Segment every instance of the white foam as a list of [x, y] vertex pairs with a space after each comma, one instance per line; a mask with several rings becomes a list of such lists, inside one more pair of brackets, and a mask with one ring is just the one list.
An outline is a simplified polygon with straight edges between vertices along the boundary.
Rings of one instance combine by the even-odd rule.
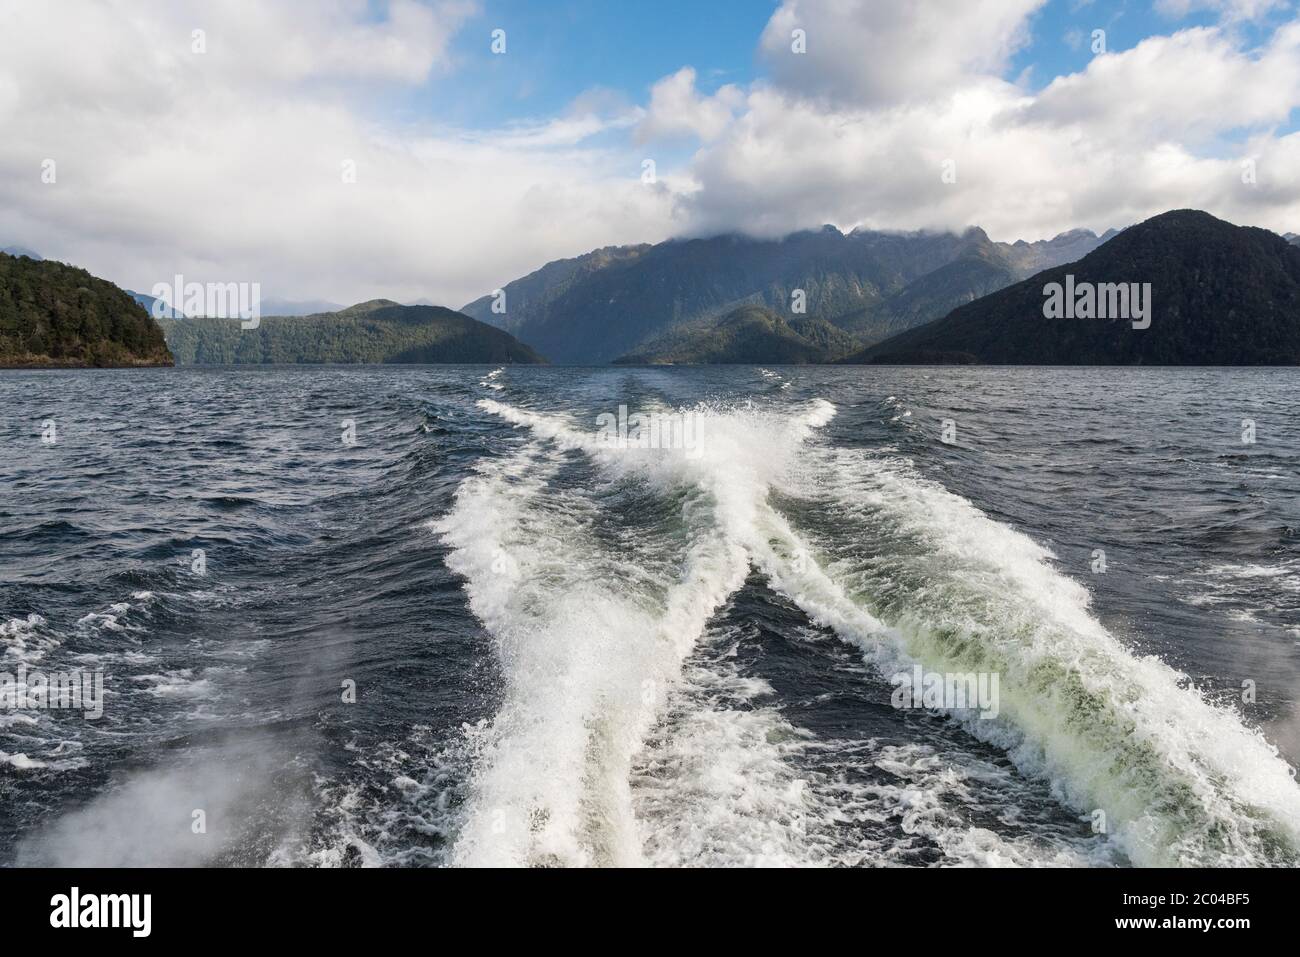
[[159, 673], [146, 674], [135, 676], [130, 679], [140, 684], [149, 695], [161, 698], [207, 698], [214, 695], [215, 690], [211, 680], [205, 677], [196, 677], [192, 669], [180, 669]]
[[[1300, 840], [1300, 793], [1289, 768], [1259, 731], [1180, 684], [1181, 676], [1158, 659], [1135, 657], [1090, 614], [1087, 590], [1051, 568], [1051, 552], [895, 461], [875, 461], [860, 451], [812, 448], [807, 442], [835, 413], [822, 400], [778, 414], [752, 405], [694, 409], [704, 422], [697, 451], [607, 448], [591, 425], [486, 399], [479, 407], [529, 430], [534, 440], [513, 457], [488, 463], [460, 487], [453, 510], [434, 526], [452, 549], [448, 564], [466, 578], [471, 607], [493, 636], [506, 680], [505, 702], [492, 724], [471, 736], [478, 751], [470, 798], [452, 860], [461, 864], [629, 864], [664, 861], [700, 842], [703, 831], [683, 819], [671, 822], [644, 792], [635, 800], [628, 776], [669, 690], [682, 695], [681, 666], [709, 619], [743, 581], [751, 562], [814, 619], [856, 645], [884, 675], [919, 664], [937, 671], [997, 671], [1001, 678], [1001, 717], [992, 721], [955, 713], [974, 736], [1005, 749], [1021, 772], [1047, 781], [1058, 798], [1083, 814], [1104, 810], [1112, 839], [1137, 864], [1252, 864], [1296, 861]], [[642, 755], [675, 767], [675, 786], [698, 787], [708, 808], [724, 804], [745, 775], [796, 789], [784, 797], [765, 787], [757, 816], [786, 824], [782, 837], [757, 846], [734, 835], [729, 846], [750, 862], [788, 860], [810, 849], [791, 839], [811, 810], [777, 753], [763, 750], [760, 733], [776, 716], [712, 710], [679, 716], [678, 751]], [[619, 482], [681, 500], [681, 528], [612, 536], [600, 501]], [[948, 856], [973, 863], [1042, 863], [1045, 856], [984, 831], [948, 824], [932, 831]], [[772, 504], [772, 491], [808, 501], [813, 515], [833, 518], [832, 530], [799, 527]], [[581, 460], [596, 465], [600, 476], [586, 489], [550, 477]], [[1045, 861], [1076, 863], [1098, 852], [1092, 845], [1049, 848]], [[668, 838], [636, 822], [637, 802], [676, 830]], [[925, 799], [925, 788], [897, 800]]]
[[46, 767], [46, 763], [29, 758], [27, 754], [23, 753], [18, 753], [12, 754], [0, 751], [0, 763], [6, 763], [18, 770], [29, 770], [40, 769]]
[[[490, 464], [459, 489], [454, 510], [435, 526], [453, 550], [448, 563], [467, 579], [471, 607], [495, 638], [507, 680], [506, 702], [483, 738], [470, 807], [454, 856], [463, 864], [634, 864], [643, 861], [628, 782], [632, 759], [707, 620], [743, 582], [750, 563], [740, 535], [752, 525], [772, 471], [781, 469], [811, 430], [834, 415], [828, 403], [815, 403], [798, 417], [775, 416], [750, 408], [720, 413], [702, 407], [693, 411], [704, 419], [699, 447], [691, 455], [680, 449], [612, 448], [600, 441], [595, 430], [558, 417], [484, 400], [480, 407], [529, 429], [546, 443], [530, 446], [505, 464]], [[658, 495], [681, 494], [681, 528], [672, 533], [625, 535], [613, 551], [590, 533], [599, 520], [598, 494], [620, 480]], [[545, 483], [573, 450], [581, 450], [602, 469], [598, 488], [582, 493]]]
[[[1025, 536], [986, 517], [967, 501], [915, 476], [905, 462], [873, 460], [849, 450], [825, 450], [808, 468], [823, 490], [806, 481], [805, 490], [820, 497], [837, 524], [837, 535], [821, 540], [820, 558], [800, 575], [777, 550], [772, 555], [774, 582], [812, 614], [861, 647], [887, 671], [917, 662], [938, 671], [995, 671], [1001, 675], [1001, 718], [991, 721], [959, 714], [972, 734], [1006, 749], [1021, 771], [1048, 779], [1061, 799], [1082, 812], [1105, 810], [1111, 832], [1134, 862], [1142, 865], [1251, 864], [1296, 860], [1300, 841], [1300, 790], [1289, 767], [1257, 729], [1248, 728], [1232, 710], [1209, 703], [1159, 658], [1134, 656], [1090, 614], [1088, 591], [1050, 566], [1051, 552]], [[893, 619], [884, 629], [879, 616]]]
[[24, 618], [10, 618], [0, 625], [0, 641], [4, 648], [4, 658], [27, 664], [33, 664], [39, 661], [51, 650], [62, 643], [55, 637], [46, 631], [47, 620], [38, 614], [31, 614]]
[[772, 690], [765, 682], [744, 676], [729, 657], [737, 639], [714, 634], [707, 656], [694, 656], [665, 707], [666, 716], [636, 760], [632, 781], [637, 823], [647, 862], [655, 866], [809, 866], [837, 861], [840, 841], [835, 831], [838, 812], [794, 767], [791, 760], [804, 752], [811, 736], [789, 725], [771, 700]]

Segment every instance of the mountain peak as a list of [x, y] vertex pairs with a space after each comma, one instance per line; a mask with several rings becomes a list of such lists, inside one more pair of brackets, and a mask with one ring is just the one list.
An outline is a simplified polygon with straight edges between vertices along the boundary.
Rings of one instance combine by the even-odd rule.
[[1081, 239], [1088, 240], [1097, 238], [1096, 234], [1091, 230], [1083, 228], [1075, 228], [1060, 233], [1053, 237], [1050, 242], [1055, 243], [1076, 241]]
[[[390, 299], [379, 298], [355, 304], [340, 311], [353, 312], [351, 313], [371, 311], [383, 308], [387, 308], [400, 305], [399, 303]], [[428, 303], [416, 303], [415, 305], [432, 305]]]
[[[1265, 229], [1233, 225], [1202, 211], [1180, 209], [1163, 213], [1127, 229], [1074, 262], [1052, 268], [957, 309], [939, 319], [866, 349], [852, 361], [920, 361], [919, 357], [945, 356], [995, 364], [1092, 365], [1199, 365], [1224, 366], [1300, 364], [1300, 250]], [[1049, 317], [1043, 309], [1048, 288], [1077, 290], [1088, 311], [1102, 310], [1097, 318]]]

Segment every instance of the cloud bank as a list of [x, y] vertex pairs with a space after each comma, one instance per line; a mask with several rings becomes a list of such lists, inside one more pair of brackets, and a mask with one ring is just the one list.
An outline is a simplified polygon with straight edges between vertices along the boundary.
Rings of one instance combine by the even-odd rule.
[[[281, 0], [7, 3], [0, 59], [0, 244], [22, 244], [143, 291], [179, 272], [197, 281], [259, 281], [266, 295], [351, 302], [377, 296], [460, 305], [549, 260], [605, 245], [732, 231], [774, 236], [825, 223], [891, 229], [983, 227], [998, 239], [1036, 239], [1079, 226], [1100, 230], [1190, 205], [1239, 222], [1300, 231], [1300, 134], [1289, 132], [1300, 98], [1300, 21], [1285, 0], [1162, 0], [1169, 32], [1094, 56], [1084, 68], [1033, 90], [1008, 78], [1014, 58], [1061, 39], [1034, 35], [1044, 0], [942, 0], [888, 4], [862, 0], [783, 0], [754, 42], [758, 77], [709, 89], [692, 63], [647, 84], [641, 104], [593, 90], [562, 114], [469, 131], [441, 125], [435, 112], [394, 109], [407, 93], [435, 94], [446, 77], [468, 69], [463, 52], [488, 38], [465, 32], [483, 8], [474, 2], [319, 0], [310, 10]], [[1215, 25], [1184, 26], [1179, 19], [1197, 11], [1219, 16]], [[656, 160], [655, 177], [643, 177], [645, 158]], [[1075, 15], [1086, 38], [1088, 6]], [[51, 159], [56, 181], [42, 181]]]

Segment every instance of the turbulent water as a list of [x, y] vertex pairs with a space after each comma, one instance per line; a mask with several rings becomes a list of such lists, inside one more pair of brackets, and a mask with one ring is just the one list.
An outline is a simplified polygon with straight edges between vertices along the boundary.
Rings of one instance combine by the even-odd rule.
[[[0, 672], [103, 673], [104, 715], [36, 708], [0, 710], [0, 864], [506, 865], [1298, 865], [1300, 854], [1300, 442], [1293, 371], [817, 368], [600, 369], [384, 368], [15, 373], [0, 377]], [[968, 707], [896, 708], [894, 677], [927, 673], [997, 675], [997, 714]], [[656, 424], [608, 437], [621, 407]]]

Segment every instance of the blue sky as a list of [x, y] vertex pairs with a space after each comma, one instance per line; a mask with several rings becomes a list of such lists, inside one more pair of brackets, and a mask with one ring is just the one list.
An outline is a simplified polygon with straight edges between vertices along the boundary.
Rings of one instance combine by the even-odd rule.
[[[481, 13], [465, 23], [453, 51], [458, 63], [452, 75], [431, 80], [422, 105], [448, 121], [467, 128], [489, 128], [563, 112], [577, 98], [590, 90], [608, 90], [631, 102], [642, 102], [652, 83], [686, 65], [694, 65], [706, 90], [725, 83], [747, 82], [755, 76], [755, 43], [776, 6], [763, 0], [727, 0], [705, 3], [695, 0], [656, 0], [650, 3], [591, 0], [557, 0], [553, 4], [522, 0], [487, 0]], [[508, 56], [496, 56], [490, 52], [490, 35], [497, 28], [506, 29]]]
[[[596, 90], [611, 93], [630, 103], [642, 103], [654, 82], [686, 65], [696, 68], [698, 88], [707, 93], [726, 83], [748, 84], [765, 76], [756, 52], [759, 36], [779, 4], [771, 0], [656, 0], [652, 3], [602, 0], [484, 0], [479, 13], [466, 21], [453, 46], [454, 69], [447, 75], [435, 74], [423, 88], [408, 92], [392, 105], [398, 116], [470, 129], [492, 129], [564, 113], [579, 98]], [[1031, 41], [1011, 58], [1004, 78], [1020, 82], [1030, 91], [1040, 90], [1058, 76], [1085, 70], [1091, 57], [1091, 31], [1104, 28], [1109, 51], [1129, 50], [1148, 37], [1196, 27], [1213, 27], [1222, 20], [1219, 12], [1209, 6], [1177, 15], [1158, 12], [1154, 4], [1127, 0], [1050, 0], [1027, 22]], [[1281, 9], [1259, 21], [1239, 21], [1232, 26], [1250, 43], [1261, 43], [1288, 14]], [[499, 27], [507, 31], [508, 56], [490, 53], [490, 34]], [[375, 16], [383, 17], [383, 5], [371, 1]], [[1285, 130], [1295, 130], [1295, 116]]]

